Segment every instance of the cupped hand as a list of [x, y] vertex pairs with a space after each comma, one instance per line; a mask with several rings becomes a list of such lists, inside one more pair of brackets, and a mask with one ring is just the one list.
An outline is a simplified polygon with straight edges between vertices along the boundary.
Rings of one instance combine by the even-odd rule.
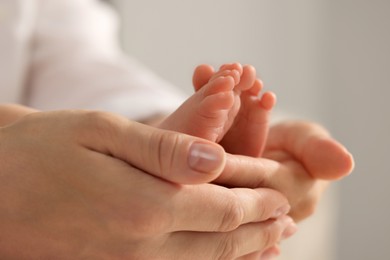
[[264, 157], [282, 162], [285, 161], [298, 161], [302, 167], [304, 167], [313, 178], [332, 181], [340, 179], [351, 173], [354, 167], [354, 161], [352, 156], [344, 146], [331, 137], [330, 133], [323, 127], [319, 124], [307, 121], [302, 121], [290, 120], [277, 124], [271, 128], [269, 137], [267, 141]]
[[[262, 157], [270, 160], [260, 159], [256, 162], [253, 158], [240, 156], [230, 156], [225, 172], [217, 179], [216, 183], [233, 187], [267, 187], [274, 188], [286, 194], [292, 206], [291, 214], [297, 221], [305, 218], [313, 212], [322, 193], [328, 183], [323, 180], [336, 180], [342, 178], [352, 171], [354, 162], [351, 155], [343, 146], [333, 139], [323, 127], [317, 124], [305, 121], [285, 121], [270, 128], [264, 153]], [[257, 157], [257, 150], [262, 150], [263, 145], [261, 141], [248, 139], [252, 141], [252, 144], [243, 143], [235, 139], [224, 149], [235, 154]], [[208, 82], [215, 72], [213, 67], [208, 65], [200, 65], [195, 70], [193, 77], [193, 84], [196, 91]], [[248, 71], [243, 78], [242, 84], [247, 84], [246, 81], [254, 81], [255, 73], [250, 73], [252, 66], [244, 66]], [[252, 135], [244, 128], [239, 131], [239, 135]], [[241, 64], [235, 66], [242, 69]]]
[[218, 145], [189, 136], [157, 129], [129, 121], [123, 118], [106, 113], [78, 111], [60, 111], [45, 113], [39, 112], [30, 114], [0, 129], [0, 258], [10, 259], [54, 259], [58, 258], [139, 259], [231, 259], [269, 248], [288, 232], [294, 224], [290, 218], [284, 215], [290, 209], [287, 200], [280, 192], [265, 188], [252, 189], [242, 188], [227, 188], [212, 184], [183, 185], [208, 182], [220, 174], [225, 164], [225, 153]]
[[270, 130], [268, 140], [264, 154], [264, 158], [253, 158], [244, 156], [232, 155], [228, 157], [226, 166], [224, 171], [214, 182], [231, 187], [266, 187], [275, 189], [286, 195], [292, 207], [289, 214], [297, 222], [308, 217], [313, 213], [324, 190], [329, 183], [329, 180], [336, 180], [345, 177], [353, 170], [354, 164], [352, 156], [343, 146], [333, 139], [325, 129], [317, 124], [304, 121], [286, 121], [273, 126]]

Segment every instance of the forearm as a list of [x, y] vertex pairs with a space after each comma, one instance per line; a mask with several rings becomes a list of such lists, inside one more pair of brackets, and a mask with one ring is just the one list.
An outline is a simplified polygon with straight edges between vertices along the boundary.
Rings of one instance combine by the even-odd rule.
[[37, 110], [27, 107], [15, 104], [0, 104], [0, 127], [2, 127], [11, 123], [26, 115], [37, 111]]

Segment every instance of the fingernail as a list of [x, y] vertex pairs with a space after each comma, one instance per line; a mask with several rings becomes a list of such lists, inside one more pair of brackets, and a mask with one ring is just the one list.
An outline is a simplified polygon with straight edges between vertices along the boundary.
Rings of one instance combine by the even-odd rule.
[[271, 217], [272, 218], [277, 218], [283, 215], [285, 215], [289, 212], [291, 208], [289, 204], [285, 205], [277, 209]]
[[296, 224], [293, 222], [291, 222], [285, 229], [282, 234], [281, 237], [281, 239], [286, 239], [290, 237], [297, 232], [298, 228]]
[[275, 258], [280, 255], [278, 254], [280, 253], [276, 252], [272, 247], [271, 249], [264, 251], [265, 252], [261, 255], [260, 260], [270, 260]]
[[209, 173], [214, 171], [220, 168], [224, 158], [224, 153], [223, 149], [215, 145], [206, 144], [204, 143], [196, 142], [191, 145], [189, 153], [188, 162], [189, 167], [194, 170], [200, 172], [205, 173]]

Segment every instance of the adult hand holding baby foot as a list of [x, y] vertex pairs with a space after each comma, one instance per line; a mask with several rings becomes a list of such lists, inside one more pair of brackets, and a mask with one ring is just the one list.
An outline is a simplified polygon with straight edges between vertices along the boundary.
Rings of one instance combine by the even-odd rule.
[[206, 183], [218, 176], [224, 167], [226, 155], [220, 146], [212, 142], [182, 134], [162, 130], [136, 123], [112, 114], [97, 112], [75, 111], [39, 112], [26, 109], [23, 113], [14, 113], [18, 120], [7, 119], [0, 129], [0, 156], [1, 160], [0, 187], [0, 259], [54, 259], [58, 258], [77, 259], [84, 258], [113, 259], [234, 259], [270, 247], [289, 232], [293, 220], [285, 215], [290, 207], [283, 194], [271, 189], [227, 188], [213, 184], [184, 185], [179, 183]]

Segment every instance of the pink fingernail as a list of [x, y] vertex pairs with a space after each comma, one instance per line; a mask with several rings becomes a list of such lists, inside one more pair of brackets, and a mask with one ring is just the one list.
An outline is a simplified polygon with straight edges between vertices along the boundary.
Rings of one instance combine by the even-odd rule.
[[208, 173], [212, 172], [216, 170], [220, 167], [223, 162], [224, 152], [222, 148], [218, 149], [220, 147], [214, 145], [203, 143], [196, 142], [191, 145], [188, 158], [188, 163], [189, 167], [196, 171], [204, 173]]
[[290, 237], [297, 232], [298, 228], [296, 224], [293, 222], [291, 222], [285, 229], [282, 234], [281, 237], [281, 239], [286, 239]]
[[260, 260], [269, 260], [274, 259], [278, 256], [279, 256], [280, 253], [278, 252], [273, 248], [270, 249], [265, 251], [263, 251], [265, 252], [261, 255]]
[[290, 205], [285, 205], [277, 209], [271, 217], [272, 218], [277, 218], [283, 215], [285, 215], [289, 212], [291, 208]]

